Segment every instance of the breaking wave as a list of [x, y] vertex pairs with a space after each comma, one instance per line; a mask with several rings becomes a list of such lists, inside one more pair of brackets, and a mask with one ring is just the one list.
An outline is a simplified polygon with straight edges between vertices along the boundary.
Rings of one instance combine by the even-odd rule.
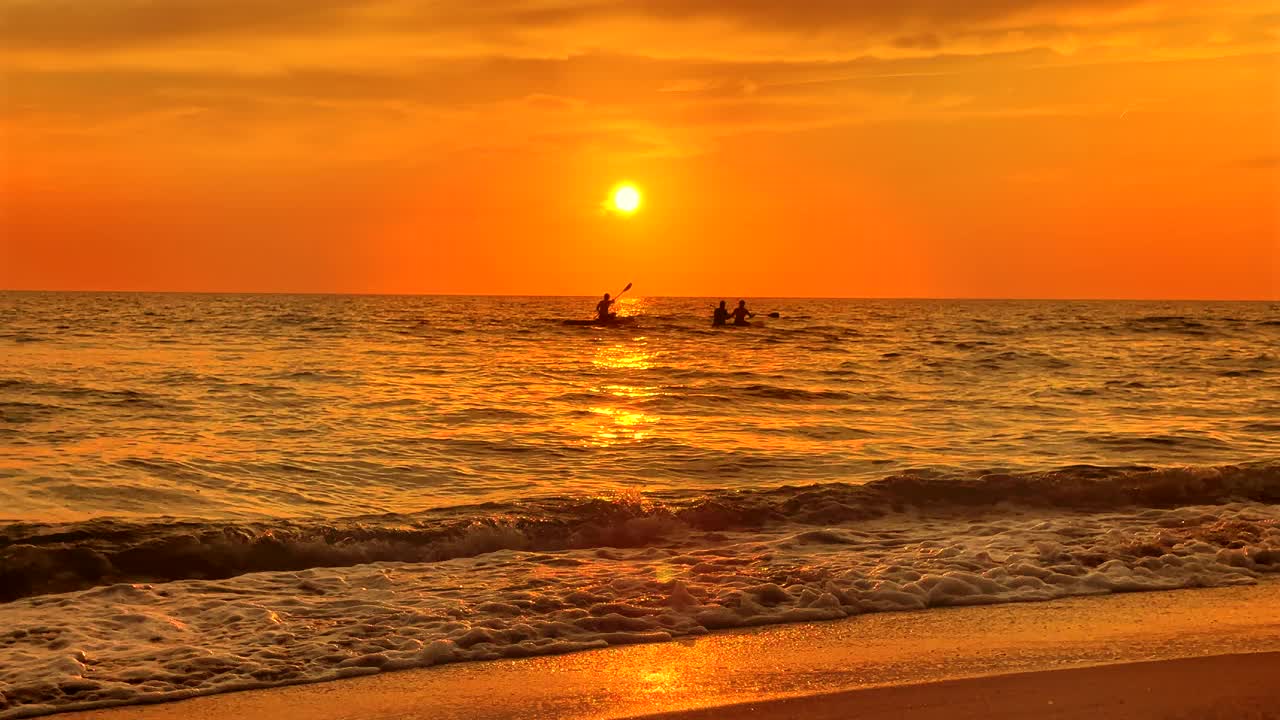
[[1280, 462], [1183, 468], [1073, 466], [1042, 473], [953, 475], [936, 472], [903, 473], [861, 485], [835, 483], [761, 490], [637, 493], [585, 498], [551, 498], [455, 507], [412, 514], [391, 514], [318, 521], [206, 522], [98, 520], [67, 524], [15, 523], [0, 527], [0, 601], [120, 583], [229, 578], [248, 573], [392, 562], [425, 563], [476, 556], [500, 550], [547, 551], [616, 547], [644, 547], [690, 531], [721, 532], [836, 525], [914, 513], [998, 516], [1019, 509], [1098, 512], [1132, 508], [1164, 508], [1246, 501], [1280, 503]]

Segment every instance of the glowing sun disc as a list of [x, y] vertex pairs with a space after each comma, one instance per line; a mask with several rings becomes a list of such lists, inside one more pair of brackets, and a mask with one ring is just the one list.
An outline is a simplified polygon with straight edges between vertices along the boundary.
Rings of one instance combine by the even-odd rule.
[[612, 197], [612, 202], [613, 208], [619, 212], [629, 214], [633, 213], [641, 206], [641, 195], [638, 189], [634, 185], [628, 184], [624, 184], [617, 187], [614, 191]]

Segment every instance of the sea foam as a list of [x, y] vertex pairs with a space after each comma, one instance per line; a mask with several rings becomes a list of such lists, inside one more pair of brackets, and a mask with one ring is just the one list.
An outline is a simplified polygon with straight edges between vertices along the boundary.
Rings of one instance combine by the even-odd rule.
[[64, 710], [169, 699], [232, 690], [321, 680], [450, 662], [531, 656], [696, 635], [724, 628], [845, 618], [863, 613], [1038, 600], [1080, 595], [1246, 584], [1280, 570], [1280, 508], [1254, 501], [1227, 504], [1097, 511], [1005, 507], [998, 512], [908, 511], [826, 525], [782, 523], [751, 529], [711, 531], [677, 527], [639, 547], [599, 546], [550, 550], [500, 549], [477, 555], [425, 563], [381, 562], [344, 567], [249, 573], [226, 579], [104, 586], [76, 592], [25, 598], [3, 606], [4, 630], [0, 632], [0, 717], [20, 717]]

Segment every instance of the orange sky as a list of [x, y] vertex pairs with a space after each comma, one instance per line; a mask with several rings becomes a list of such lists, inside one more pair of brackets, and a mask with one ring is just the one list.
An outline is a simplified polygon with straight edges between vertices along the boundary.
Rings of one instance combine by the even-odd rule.
[[[973, 0], [809, 0], [789, 3], [767, 0], [0, 0], [0, 288], [315, 292], [595, 294], [632, 280], [643, 295], [1213, 298], [1280, 299], [1280, 16], [1271, 0]], [[608, 188], [626, 178], [644, 189], [645, 207], [629, 219], [600, 212]]]

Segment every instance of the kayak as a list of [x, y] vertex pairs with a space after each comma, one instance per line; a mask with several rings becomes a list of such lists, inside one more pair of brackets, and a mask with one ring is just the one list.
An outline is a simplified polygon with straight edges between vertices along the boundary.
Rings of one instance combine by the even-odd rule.
[[631, 316], [626, 316], [605, 320], [598, 319], [582, 320], [573, 319], [569, 320], [564, 320], [563, 324], [569, 326], [584, 326], [607, 327], [630, 325], [635, 322], [635, 317]]

